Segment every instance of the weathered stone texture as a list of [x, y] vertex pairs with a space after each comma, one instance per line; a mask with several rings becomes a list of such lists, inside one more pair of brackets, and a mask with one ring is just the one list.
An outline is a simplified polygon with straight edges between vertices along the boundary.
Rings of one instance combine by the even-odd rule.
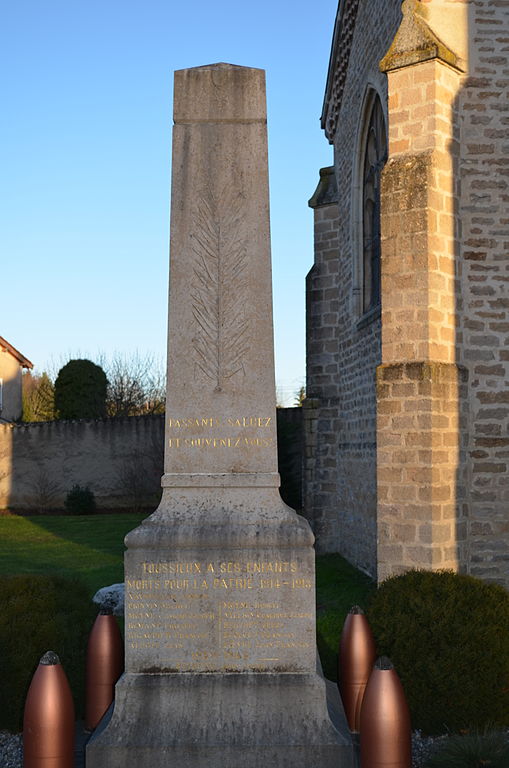
[[[458, 148], [454, 104], [462, 73], [438, 56], [438, 46], [428, 45], [433, 34], [414, 17], [406, 3], [404, 21], [383, 66], [388, 68], [389, 98], [389, 159], [382, 176], [382, 365], [378, 370], [377, 444], [378, 580], [413, 567], [458, 569], [464, 556], [465, 525], [459, 525], [457, 514], [462, 509], [456, 488], [461, 471], [459, 417], [461, 372], [456, 365], [455, 342], [455, 284], [457, 237], [457, 189], [454, 183], [453, 167]], [[419, 35], [411, 35], [417, 24]], [[404, 44], [412, 43], [406, 54]]]
[[453, 106], [460, 80], [460, 73], [437, 59], [389, 72], [390, 105], [389, 158], [383, 175], [382, 220], [382, 329], [384, 362], [406, 360], [432, 360], [450, 362], [455, 361], [455, 253], [458, 228], [453, 168], [458, 147]]
[[464, 556], [465, 523], [462, 504], [464, 498], [457, 491], [457, 479], [460, 466], [458, 458], [460, 449], [459, 404], [464, 393], [466, 372], [452, 363], [438, 362], [387, 363], [378, 368], [378, 465], [378, 577], [380, 581], [388, 576], [415, 567], [457, 569]]

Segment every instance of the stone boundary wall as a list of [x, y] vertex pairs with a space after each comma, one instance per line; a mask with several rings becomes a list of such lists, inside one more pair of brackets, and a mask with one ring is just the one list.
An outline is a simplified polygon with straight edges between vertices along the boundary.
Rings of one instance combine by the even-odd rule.
[[[0, 509], [40, 512], [62, 509], [68, 491], [76, 484], [90, 487], [94, 494], [99, 508], [138, 510], [142, 509], [153, 510], [157, 506], [161, 491], [161, 477], [163, 473], [164, 415], [148, 415], [118, 419], [61, 421], [21, 424], [0, 424]], [[301, 501], [302, 409], [298, 408], [277, 409], [278, 432], [281, 436], [279, 458], [282, 486], [281, 493], [286, 502], [299, 510]]]
[[158, 415], [114, 419], [42, 422], [20, 425], [0, 425], [0, 509], [41, 511], [63, 508], [66, 495], [73, 485], [89, 486], [94, 493], [99, 507], [137, 509], [156, 505], [160, 494], [160, 480], [163, 470], [164, 416]]

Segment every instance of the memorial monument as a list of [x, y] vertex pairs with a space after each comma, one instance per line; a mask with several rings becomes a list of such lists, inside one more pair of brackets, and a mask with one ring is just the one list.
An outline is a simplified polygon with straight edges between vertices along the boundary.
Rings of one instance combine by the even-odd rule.
[[328, 711], [325, 682], [316, 670], [315, 612], [313, 536], [307, 522], [282, 502], [278, 490], [269, 221], [265, 88], [264, 71], [221, 63], [175, 72], [165, 470], [160, 508], [126, 537], [125, 574], [126, 598], [126, 672], [117, 684], [114, 713], [101, 724], [87, 747], [87, 768], [156, 768], [172, 765], [188, 768], [352, 768], [352, 746], [341, 710], [333, 724]]

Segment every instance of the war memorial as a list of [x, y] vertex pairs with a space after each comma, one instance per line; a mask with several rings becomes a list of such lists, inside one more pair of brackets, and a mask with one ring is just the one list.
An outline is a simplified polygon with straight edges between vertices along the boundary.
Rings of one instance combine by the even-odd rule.
[[159, 508], [126, 538], [126, 672], [117, 684], [113, 713], [106, 716], [87, 746], [86, 768], [109, 768], [177, 765], [181, 768], [261, 768], [351, 768], [354, 753], [339, 699], [327, 699], [325, 682], [316, 666], [313, 534], [307, 522], [281, 501], [277, 471], [265, 83], [264, 71], [221, 63], [175, 72], [168, 349], [168, 377], [163, 494]]

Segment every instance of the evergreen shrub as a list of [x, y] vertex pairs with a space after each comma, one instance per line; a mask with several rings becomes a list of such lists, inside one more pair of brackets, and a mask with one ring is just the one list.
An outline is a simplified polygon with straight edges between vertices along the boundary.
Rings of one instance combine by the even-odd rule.
[[509, 592], [501, 586], [451, 572], [410, 571], [402, 575], [390, 578], [383, 582], [373, 596], [367, 613], [377, 643], [377, 654], [390, 656], [401, 679], [411, 711], [413, 727], [430, 734], [491, 726], [509, 726]]
[[54, 398], [55, 408], [60, 419], [89, 419], [104, 418], [106, 414], [107, 379], [106, 375], [101, 367], [88, 360], [82, 359], [73, 359], [60, 369], [55, 382]]
[[57, 653], [69, 681], [74, 698], [77, 717], [83, 716], [84, 706], [84, 689], [85, 659], [87, 639], [97, 612], [97, 607], [92, 604], [87, 589], [79, 580], [39, 574], [0, 576], [0, 665], [2, 680], [0, 687], [0, 728], [15, 732], [22, 730], [23, 710], [27, 691], [40, 659], [46, 651], [51, 650]]
[[96, 506], [95, 497], [92, 491], [87, 487], [82, 487], [76, 483], [67, 494], [64, 504], [67, 514], [80, 515], [93, 514], [96, 510]]
[[476, 733], [470, 733], [458, 735], [454, 735], [447, 739], [425, 763], [423, 768], [509, 768], [509, 737], [507, 733], [494, 731], [482, 734]]

